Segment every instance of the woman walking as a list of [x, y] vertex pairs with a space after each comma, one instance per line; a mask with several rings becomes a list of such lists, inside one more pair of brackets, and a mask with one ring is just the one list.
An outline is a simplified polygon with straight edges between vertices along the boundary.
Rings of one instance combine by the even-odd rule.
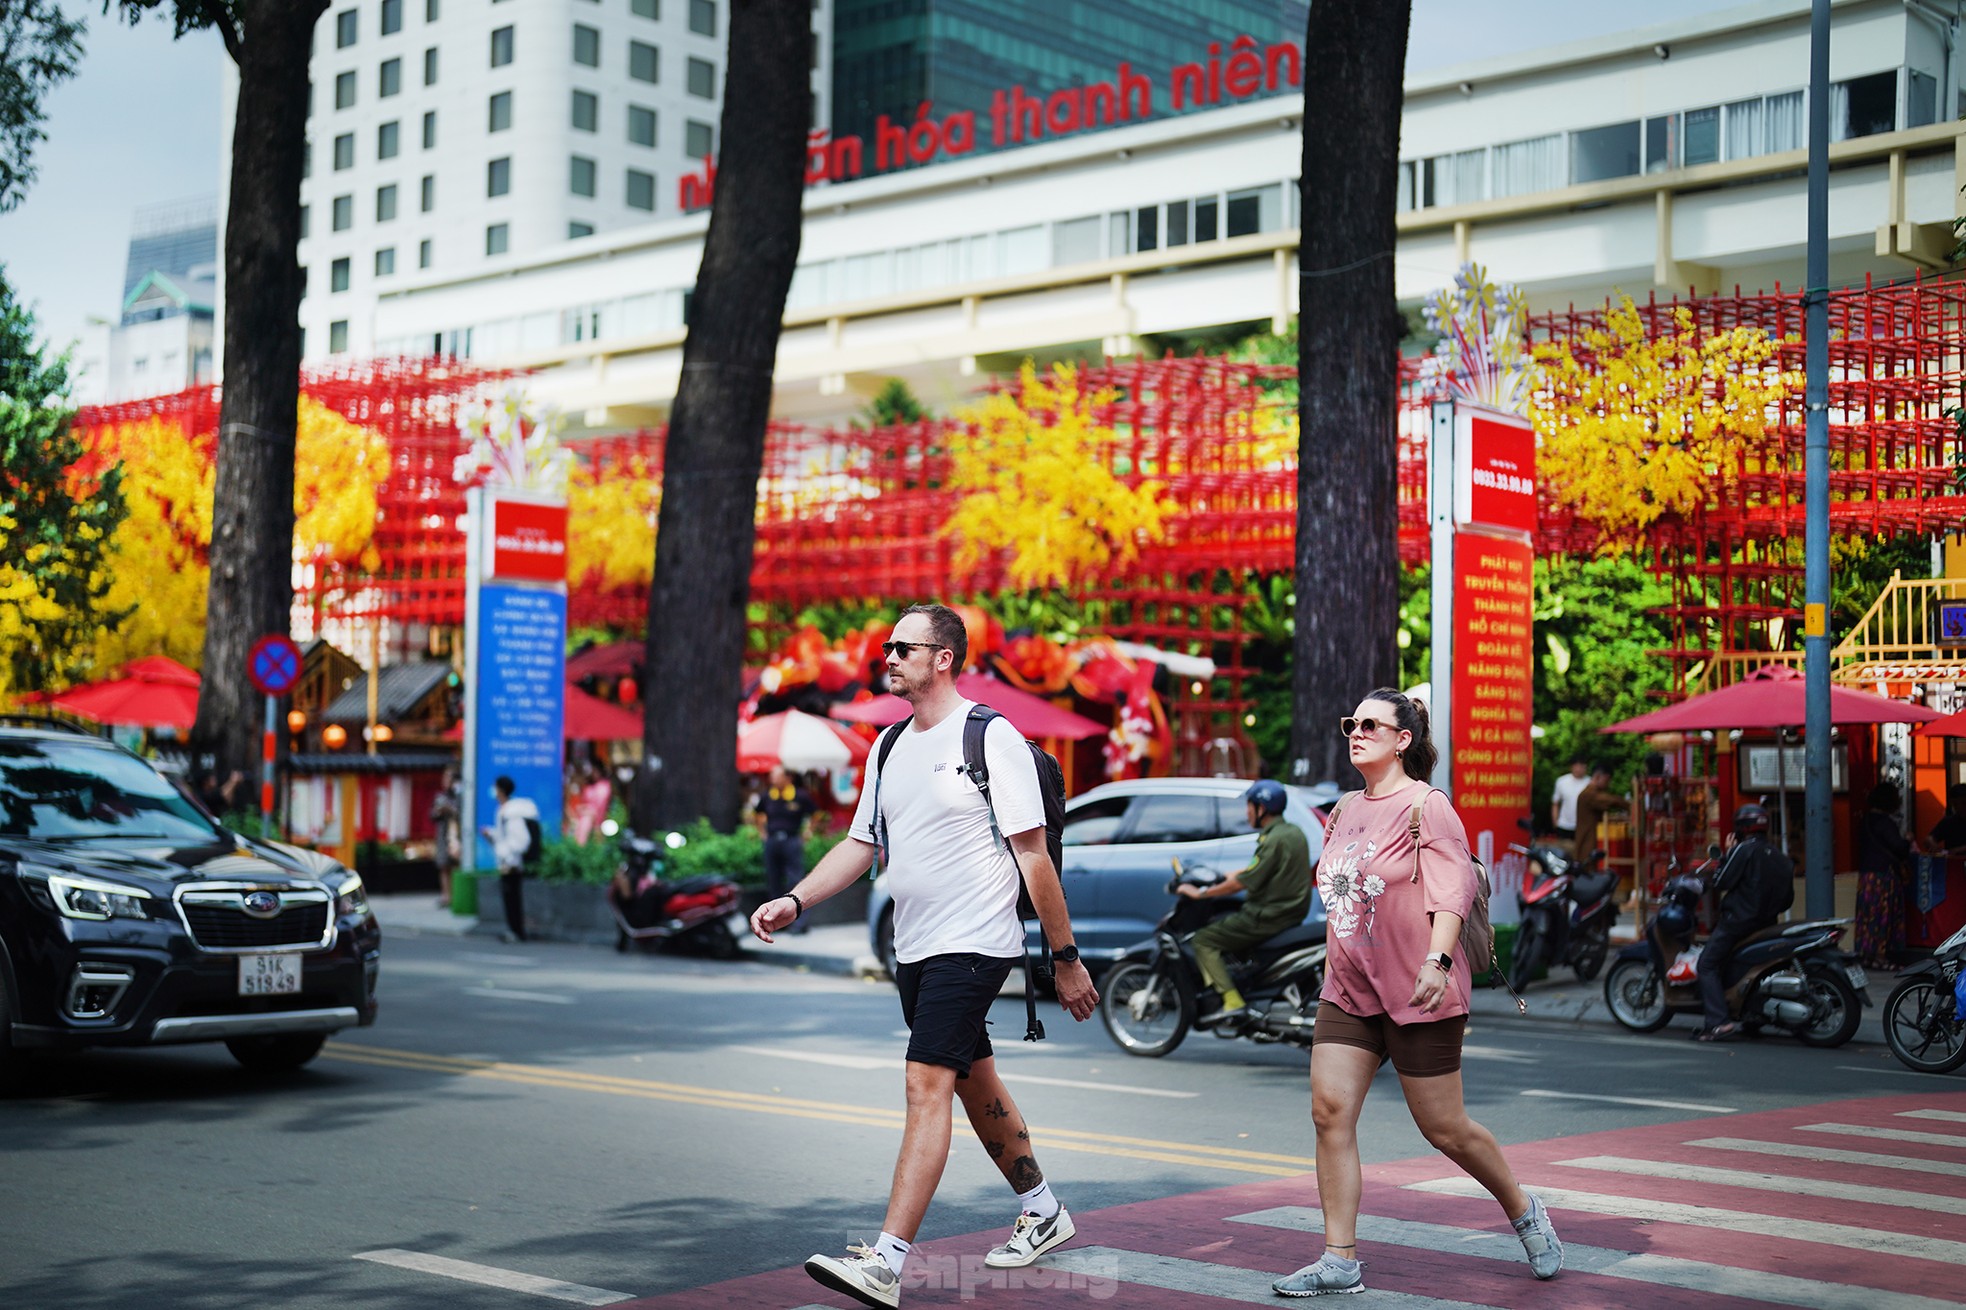
[[1868, 795], [1868, 810], [1858, 830], [1857, 853], [1859, 872], [1855, 932], [1856, 952], [1867, 969], [1893, 971], [1905, 952], [1912, 850], [1900, 826], [1901, 792], [1889, 782], [1876, 785]]
[[[1520, 1188], [1494, 1137], [1465, 1113], [1460, 1063], [1469, 1002], [1468, 966], [1458, 938], [1476, 887], [1465, 831], [1448, 798], [1427, 784], [1436, 760], [1424, 707], [1395, 690], [1371, 692], [1340, 725], [1367, 786], [1334, 806], [1316, 874], [1328, 917], [1328, 962], [1310, 1068], [1325, 1249], [1318, 1261], [1272, 1284], [1278, 1294], [1293, 1298], [1366, 1290], [1355, 1237], [1362, 1183], [1356, 1128], [1365, 1095], [1383, 1058], [1390, 1057], [1413, 1119], [1429, 1142], [1494, 1195], [1515, 1228], [1537, 1279], [1553, 1278], [1562, 1267], [1562, 1248], [1542, 1202]], [[1417, 850], [1411, 833], [1416, 807], [1419, 817]]]

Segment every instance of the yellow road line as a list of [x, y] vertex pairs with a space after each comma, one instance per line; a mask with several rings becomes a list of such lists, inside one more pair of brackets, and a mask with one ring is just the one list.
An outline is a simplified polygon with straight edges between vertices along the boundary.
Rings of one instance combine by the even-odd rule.
[[[327, 1057], [380, 1067], [462, 1076], [523, 1085], [589, 1092], [898, 1130], [906, 1120], [902, 1111], [690, 1085], [336, 1042], [323, 1049]], [[1091, 1154], [1275, 1176], [1295, 1176], [1316, 1167], [1312, 1158], [1048, 1127], [1033, 1136], [1046, 1147]]]

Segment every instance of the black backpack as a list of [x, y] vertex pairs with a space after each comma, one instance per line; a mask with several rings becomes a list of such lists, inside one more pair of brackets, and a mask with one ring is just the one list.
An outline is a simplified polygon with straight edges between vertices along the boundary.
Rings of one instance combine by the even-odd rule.
[[543, 856], [544, 837], [541, 822], [534, 816], [524, 819], [528, 834], [528, 844], [521, 856], [521, 867], [530, 869], [538, 866]]
[[[993, 837], [1008, 850], [1019, 873], [1017, 914], [1021, 922], [1038, 919], [1013, 848], [998, 826], [990, 794], [989, 773], [984, 743], [989, 722], [1002, 716], [992, 708], [973, 703], [964, 723], [962, 771], [972, 780], [985, 800]], [[1026, 739], [1037, 775], [1045, 818], [1044, 826], [1047, 851], [1063, 891], [1062, 868], [1062, 835], [1065, 813], [1064, 776], [1058, 759], [1039, 745]], [[1035, 1008], [1035, 982], [1037, 975], [1051, 976], [1049, 946], [1040, 933], [1042, 962], [1034, 962], [1026, 949], [1027, 1041], [1043, 1040], [1045, 1033]], [[877, 750], [874, 775], [874, 826], [885, 849], [885, 826], [879, 807], [880, 774], [897, 739], [912, 721], [912, 714], [882, 734]]]

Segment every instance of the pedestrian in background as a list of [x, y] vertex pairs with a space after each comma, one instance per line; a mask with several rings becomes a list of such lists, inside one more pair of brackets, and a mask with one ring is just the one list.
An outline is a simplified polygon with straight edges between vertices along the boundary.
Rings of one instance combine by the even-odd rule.
[[[1394, 689], [1372, 691], [1340, 725], [1366, 787], [1339, 800], [1328, 823], [1316, 877], [1327, 915], [1328, 962], [1310, 1065], [1319, 1194], [1326, 1246], [1318, 1261], [1272, 1283], [1277, 1294], [1294, 1298], [1365, 1290], [1355, 1237], [1363, 1182], [1356, 1129], [1363, 1102], [1382, 1061], [1390, 1058], [1414, 1122], [1431, 1144], [1493, 1195], [1514, 1227], [1537, 1279], [1553, 1278], [1562, 1268], [1563, 1250], [1542, 1202], [1521, 1188], [1494, 1137], [1465, 1112], [1461, 1064], [1469, 1004], [1469, 971], [1459, 932], [1478, 890], [1464, 827], [1447, 796], [1428, 785], [1436, 760], [1425, 708]], [[1418, 841], [1412, 827], [1418, 806]]]
[[901, 1271], [946, 1165], [951, 1135], [952, 1101], [960, 1098], [973, 1131], [1019, 1198], [1019, 1212], [1008, 1240], [983, 1257], [989, 1268], [1022, 1268], [1074, 1236], [1074, 1225], [1035, 1160], [1029, 1129], [997, 1069], [987, 1030], [989, 1008], [1026, 946], [1017, 910], [1019, 883], [1028, 890], [1053, 956], [1058, 999], [1075, 1020], [1087, 1019], [1099, 999], [1072, 938], [1064, 895], [1046, 846], [1042, 792], [1028, 744], [1004, 718], [990, 720], [984, 741], [989, 797], [969, 778], [963, 739], [971, 704], [956, 691], [954, 678], [966, 663], [967, 635], [960, 615], [942, 605], [906, 609], [883, 648], [890, 689], [913, 707], [885, 762], [872, 767], [848, 834], [790, 891], [753, 912], [751, 930], [767, 943], [808, 908], [854, 883], [884, 846], [895, 911], [896, 985], [910, 1034], [905, 1064], [906, 1120], [882, 1229], [875, 1245], [851, 1245], [845, 1258], [816, 1253], [804, 1266], [813, 1280], [873, 1307], [898, 1306]]
[[1604, 816], [1622, 812], [1628, 808], [1628, 801], [1610, 788], [1611, 774], [1608, 764], [1598, 763], [1591, 770], [1586, 787], [1579, 793], [1575, 806], [1576, 824], [1572, 846], [1573, 855], [1580, 861], [1588, 861], [1599, 848], [1601, 841], [1601, 827]]
[[[804, 844], [807, 826], [814, 807], [809, 795], [797, 785], [782, 764], [770, 769], [766, 791], [758, 803], [758, 817], [763, 836], [763, 861], [768, 899], [779, 899], [805, 875]], [[803, 933], [810, 930], [805, 915], [801, 914], [785, 931]]]
[[1893, 971], [1905, 948], [1912, 850], [1900, 825], [1901, 793], [1894, 784], [1880, 782], [1868, 795], [1868, 809], [1858, 829], [1857, 856], [1859, 871], [1855, 933], [1856, 952], [1867, 968]]
[[494, 780], [494, 792], [498, 803], [494, 824], [481, 829], [484, 836], [492, 842], [507, 926], [502, 939], [509, 943], [526, 941], [523, 895], [524, 865], [534, 856], [534, 830], [539, 820], [539, 810], [531, 799], [516, 795], [516, 784], [509, 776], [500, 776]]
[[443, 773], [439, 789], [432, 801], [430, 811], [434, 833], [433, 855], [440, 883], [439, 908], [448, 908], [451, 902], [454, 875], [461, 859], [462, 848], [461, 837], [462, 798], [458, 769], [454, 766], [447, 766]]
[[1555, 835], [1566, 841], [1575, 840], [1577, 825], [1577, 800], [1589, 783], [1589, 761], [1581, 754], [1570, 761], [1569, 771], [1557, 777], [1552, 787], [1551, 822]]

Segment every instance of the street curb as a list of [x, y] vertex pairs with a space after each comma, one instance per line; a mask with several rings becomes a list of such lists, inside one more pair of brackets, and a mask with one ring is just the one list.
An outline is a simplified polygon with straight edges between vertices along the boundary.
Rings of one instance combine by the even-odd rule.
[[847, 958], [834, 953], [806, 952], [777, 945], [761, 946], [747, 944], [742, 956], [748, 962], [832, 976], [885, 980], [886, 972], [872, 954]]

